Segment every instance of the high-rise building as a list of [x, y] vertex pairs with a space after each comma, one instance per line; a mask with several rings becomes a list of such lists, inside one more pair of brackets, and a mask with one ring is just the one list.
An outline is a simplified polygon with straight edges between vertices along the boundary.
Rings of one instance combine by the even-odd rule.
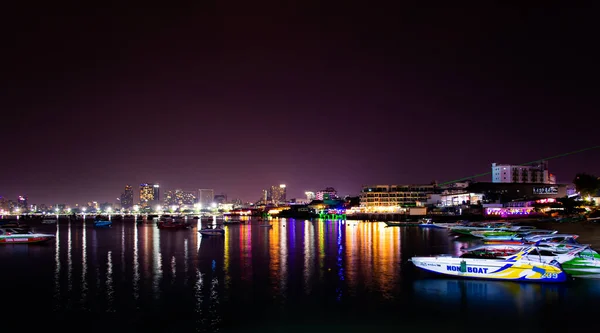
[[214, 201], [214, 190], [212, 189], [199, 189], [198, 192], [199, 192], [198, 197], [198, 202], [201, 206], [203, 208], [209, 208]]
[[556, 184], [556, 180], [555, 176], [549, 173], [547, 161], [544, 161], [536, 165], [513, 165], [492, 163], [492, 183], [533, 183]]
[[337, 191], [332, 187], [328, 187], [323, 190], [317, 191], [315, 198], [316, 200], [320, 200], [337, 199]]
[[125, 188], [124, 192], [121, 194], [120, 198], [121, 208], [124, 209], [131, 209], [133, 206], [133, 190], [131, 185], [126, 185]]
[[140, 205], [143, 207], [151, 206], [155, 204], [159, 203], [160, 197], [159, 188], [159, 184], [153, 184], [145, 183], [140, 185]]
[[195, 204], [197, 199], [195, 194], [191, 192], [184, 191], [180, 189], [176, 189], [175, 191], [167, 191], [164, 195], [164, 204], [168, 206], [175, 205], [181, 206], [184, 205], [191, 205]]
[[306, 199], [308, 202], [312, 202], [310, 201], [315, 200], [316, 196], [314, 192], [310, 191], [306, 191], [305, 193], [306, 197]]
[[281, 203], [285, 203], [286, 201], [286, 186], [285, 184], [281, 184], [278, 186], [271, 186], [270, 191], [270, 198], [272, 203], [276, 205]]
[[26, 209], [28, 208], [27, 201], [28, 200], [27, 196], [18, 196], [17, 205], [18, 208], [22, 211], [28, 210]]

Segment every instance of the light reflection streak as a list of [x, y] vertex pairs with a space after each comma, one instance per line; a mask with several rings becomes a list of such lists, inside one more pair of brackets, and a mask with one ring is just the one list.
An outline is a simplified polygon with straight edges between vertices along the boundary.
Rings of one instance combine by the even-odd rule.
[[84, 219], [82, 226], [82, 268], [81, 279], [82, 283], [81, 288], [81, 302], [84, 303], [86, 299], [88, 289], [86, 276], [88, 267], [87, 266], [87, 245], [86, 224]]
[[[285, 297], [287, 290], [287, 258], [288, 254], [287, 249], [287, 228], [283, 228], [285, 229], [281, 229], [280, 238], [279, 250], [280, 264], [279, 268], [280, 270], [279, 274], [280, 280], [279, 279], [280, 291], [281, 295]], [[281, 226], [286, 227], [287, 223]]]
[[60, 232], [59, 225], [57, 222], [56, 226], [55, 249], [55, 272], [54, 276], [55, 284], [55, 300], [56, 298], [55, 310], [59, 310], [61, 302], [60, 297], [61, 299], [60, 280], [61, 267], [60, 258]]
[[311, 285], [310, 281], [314, 271], [314, 227], [310, 221], [304, 221], [304, 285], [304, 289], [307, 294], [311, 294]]
[[121, 269], [124, 275], [125, 271], [125, 225], [122, 221], [121, 224]]
[[153, 273], [153, 289], [155, 298], [160, 298], [160, 281], [162, 277], [162, 259], [160, 249], [160, 230], [156, 229], [153, 229]]
[[319, 267], [319, 280], [322, 281], [324, 276], [324, 269], [325, 247], [325, 233], [324, 222], [320, 220], [316, 221], [318, 225], [318, 229], [319, 251], [318, 261]]
[[112, 251], [108, 251], [107, 258], [107, 262], [106, 285], [106, 295], [108, 304], [107, 311], [108, 312], [114, 312], [113, 306], [114, 300], [113, 274]]
[[201, 327], [205, 320], [205, 316], [202, 315], [202, 311], [203, 297], [202, 293], [203, 283], [203, 276], [201, 272], [196, 268], [196, 282], [194, 288], [194, 293], [196, 301], [195, 308], [196, 315], [197, 321], [196, 323], [197, 327]]
[[172, 256], [171, 261], [171, 272], [172, 276], [171, 277], [171, 284], [174, 284], [176, 277], [176, 261], [175, 256]]
[[342, 284], [344, 280], [343, 253], [342, 234], [341, 223], [339, 222], [336, 224], [338, 225], [337, 234], [337, 245], [338, 249], [337, 254], [337, 259], [338, 275], [340, 284], [337, 289], [337, 300], [341, 302], [342, 294], [341, 282]]
[[133, 257], [133, 281], [132, 286], [133, 284], [134, 299], [137, 300], [139, 299], [139, 283], [140, 279], [139, 262], [139, 253], [138, 246], [139, 237], [138, 228], [136, 225], [134, 228], [134, 234]]
[[213, 260], [213, 278], [211, 282], [210, 293], [210, 306], [209, 311], [211, 320], [210, 325], [211, 328], [210, 331], [214, 332], [218, 331], [219, 326], [221, 319], [218, 309], [219, 305], [219, 295], [217, 290], [218, 284], [218, 279], [215, 273], [215, 263]]
[[188, 281], [188, 272], [189, 248], [188, 249], [189, 243], [187, 238], [185, 239], [184, 240], [184, 285], [187, 285]]
[[72, 288], [72, 272], [73, 268], [72, 257], [72, 235], [71, 224], [70, 219], [68, 224], [67, 243], [67, 275], [68, 287], [68, 291], [71, 292]]
[[[231, 253], [230, 245], [232, 241], [232, 237], [228, 227], [228, 229], [225, 233], [224, 238], [224, 265], [223, 269], [224, 271], [225, 287], [227, 290], [231, 282], [231, 278], [229, 270], [230, 268], [230, 251]], [[227, 295], [227, 292], [224, 294]]]

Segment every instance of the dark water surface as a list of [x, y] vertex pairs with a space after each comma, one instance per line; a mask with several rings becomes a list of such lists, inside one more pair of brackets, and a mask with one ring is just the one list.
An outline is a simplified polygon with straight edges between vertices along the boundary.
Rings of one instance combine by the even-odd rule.
[[[228, 226], [224, 237], [201, 237], [196, 230], [159, 230], [152, 224], [136, 226], [132, 221], [115, 221], [111, 228], [94, 228], [92, 223], [60, 221], [59, 226], [30, 223], [36, 231], [56, 233], [58, 240], [42, 245], [13, 244], [0, 246], [1, 275], [0, 311], [4, 321], [33, 329], [59, 329], [63, 331], [110, 332], [360, 332], [371, 329], [386, 332], [429, 330], [459, 331], [476, 330], [499, 332], [534, 332], [582, 329], [594, 325], [595, 313], [600, 303], [600, 280], [575, 280], [562, 285], [549, 285], [442, 278], [418, 270], [406, 261], [414, 255], [446, 253], [458, 254], [461, 247], [469, 244], [451, 239], [445, 230], [390, 227], [378, 222], [282, 220], [273, 220], [273, 229], [260, 227], [257, 221], [247, 225]], [[546, 225], [540, 227], [581, 234], [581, 242], [600, 246], [600, 225]]]

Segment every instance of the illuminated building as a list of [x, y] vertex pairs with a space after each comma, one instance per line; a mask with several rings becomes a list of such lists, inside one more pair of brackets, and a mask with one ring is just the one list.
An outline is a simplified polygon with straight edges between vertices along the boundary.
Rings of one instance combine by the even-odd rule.
[[120, 199], [121, 207], [124, 209], [131, 209], [133, 206], [133, 190], [131, 185], [126, 185], [125, 188], [124, 192], [121, 194]]
[[145, 207], [150, 206], [156, 203], [160, 200], [159, 185], [157, 184], [151, 184], [145, 183], [140, 185], [140, 206]]
[[212, 189], [199, 189], [198, 202], [201, 206], [203, 208], [209, 208], [214, 201], [214, 190]]
[[19, 196], [18, 195], [17, 206], [21, 211], [23, 211], [27, 209], [27, 200], [28, 200], [27, 196]]
[[435, 193], [436, 185], [431, 184], [425, 185], [377, 185], [363, 186], [360, 195], [360, 206], [367, 211], [380, 212], [386, 211], [395, 212], [405, 207], [415, 207], [423, 205], [428, 199], [430, 195]]
[[325, 200], [336, 199], [337, 197], [337, 191], [332, 187], [328, 187], [323, 190], [318, 191], [315, 196], [316, 201], [317, 200]]
[[305, 193], [306, 197], [306, 199], [308, 202], [312, 202], [310, 201], [315, 200], [316, 196], [314, 192], [310, 191], [306, 191]]
[[546, 161], [544, 161], [537, 165], [513, 165], [492, 163], [492, 183], [529, 183], [556, 184], [556, 177], [548, 172], [548, 165]]
[[191, 192], [187, 192], [180, 189], [174, 191], [167, 191], [164, 196], [164, 204], [168, 206], [175, 205], [181, 206], [184, 205], [191, 205], [195, 204], [197, 199], [195, 194]]
[[285, 203], [286, 201], [286, 186], [285, 184], [281, 184], [278, 186], [271, 186], [270, 191], [270, 199], [272, 203], [276, 205], [281, 203]]

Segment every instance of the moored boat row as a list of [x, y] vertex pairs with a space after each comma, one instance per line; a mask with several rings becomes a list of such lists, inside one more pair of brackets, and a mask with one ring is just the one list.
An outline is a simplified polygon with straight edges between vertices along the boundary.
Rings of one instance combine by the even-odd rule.
[[588, 278], [600, 278], [600, 255], [588, 245], [577, 243], [578, 235], [568, 234], [558, 234], [558, 230], [546, 230], [523, 226], [513, 226], [509, 224], [490, 223], [481, 225], [449, 224], [444, 226], [451, 234], [460, 237], [468, 236], [482, 240], [484, 244], [464, 249], [460, 256], [453, 256], [444, 254], [426, 257], [414, 257], [409, 260], [417, 267], [426, 271], [445, 275], [481, 279], [488, 279], [541, 282], [565, 282], [569, 277]]

